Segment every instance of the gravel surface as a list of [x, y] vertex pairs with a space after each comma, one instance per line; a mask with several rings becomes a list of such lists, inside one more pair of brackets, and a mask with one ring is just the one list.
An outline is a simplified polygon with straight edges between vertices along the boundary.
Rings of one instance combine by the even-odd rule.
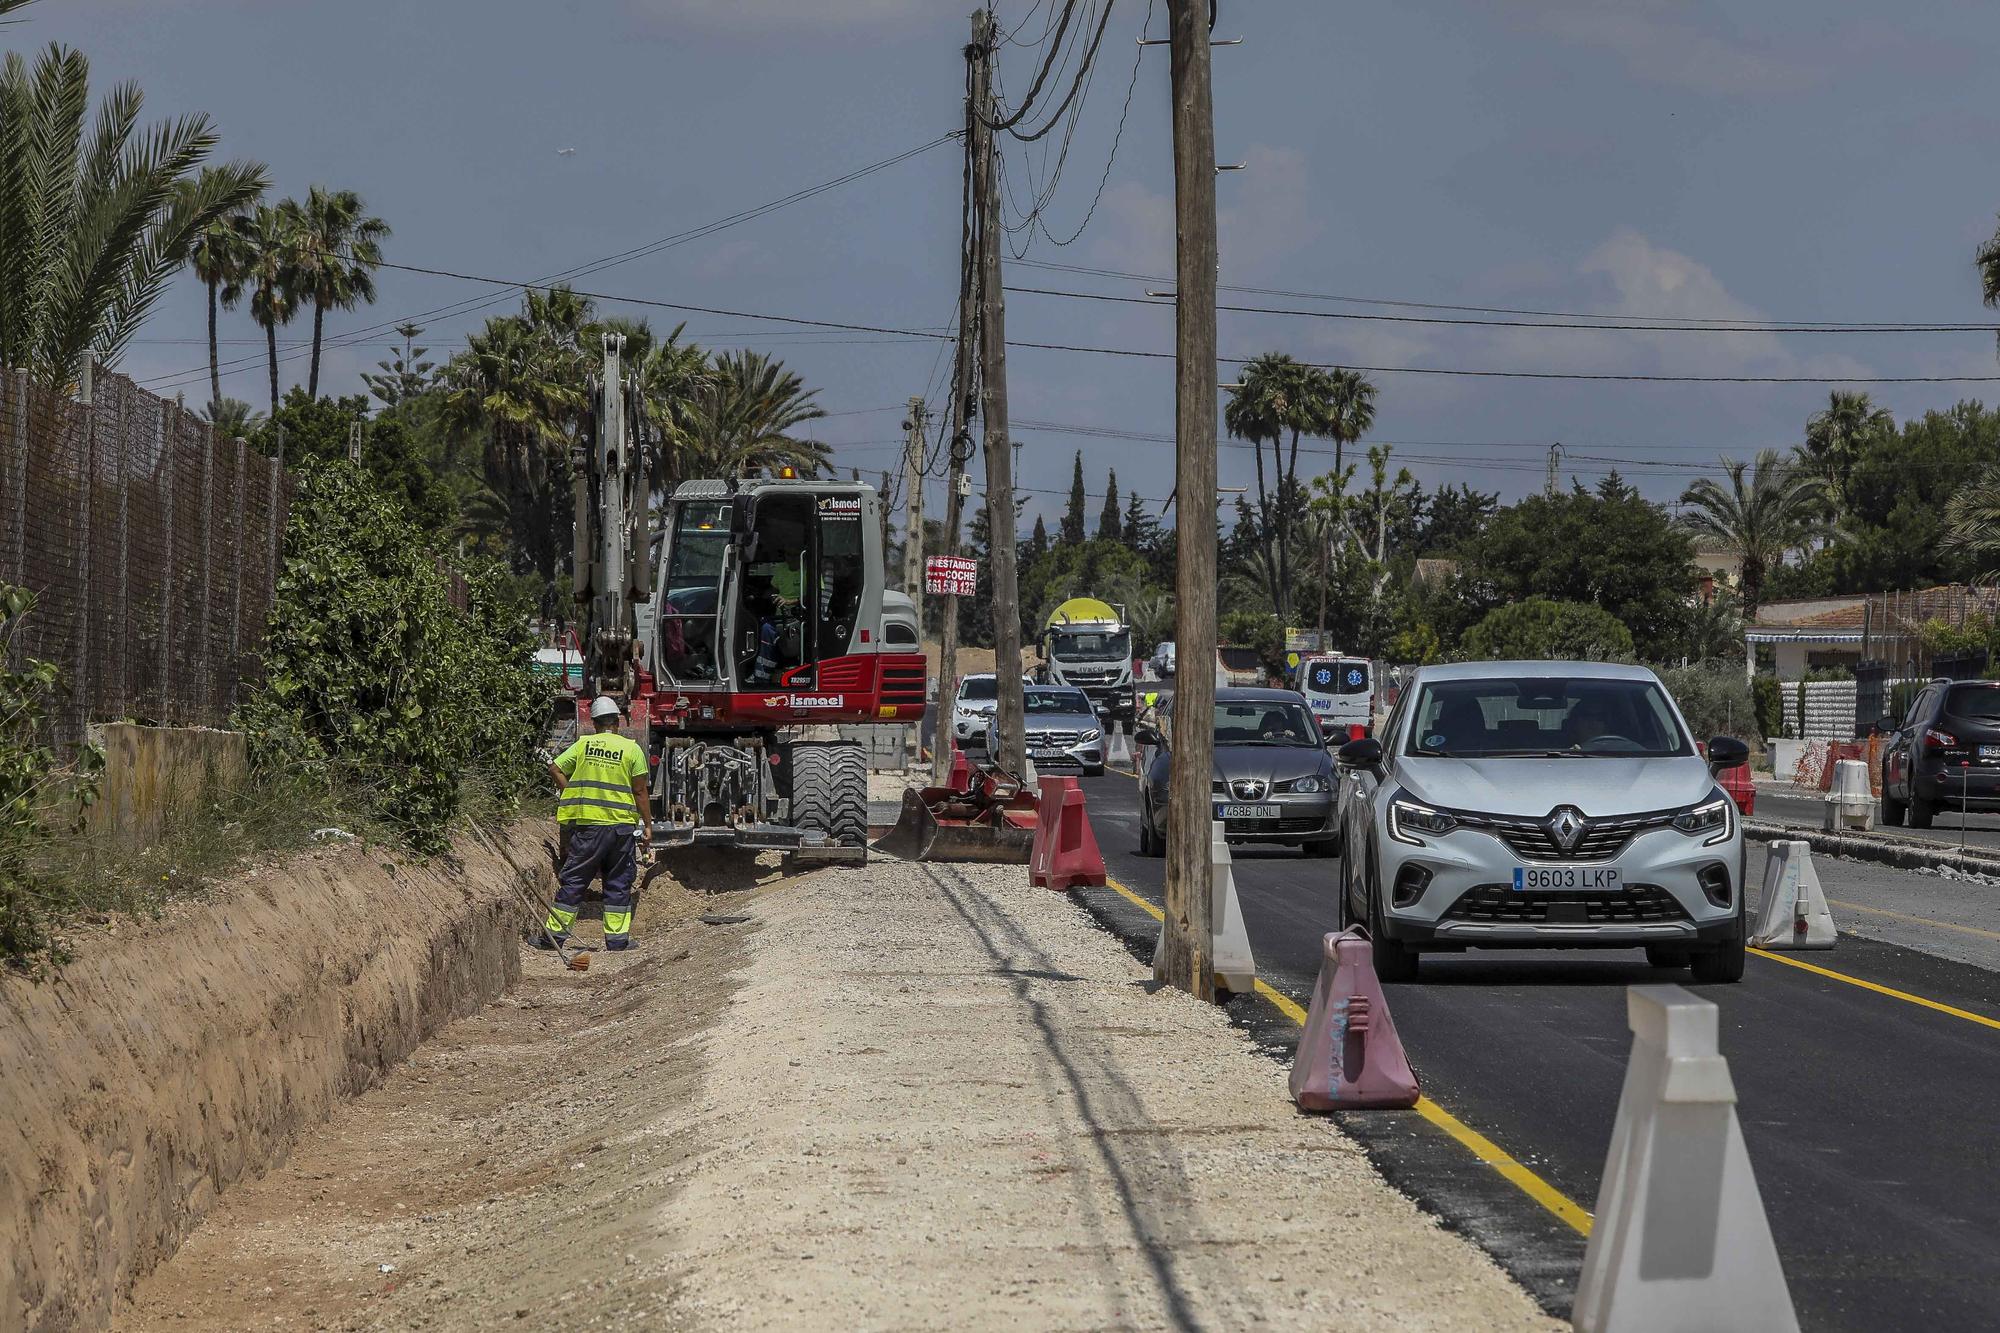
[[[1445, 1231], [1379, 1178], [1357, 1145], [1331, 1124], [1293, 1111], [1281, 1071], [1213, 1008], [1165, 991], [1070, 900], [1026, 885], [1023, 868], [875, 865], [781, 881], [769, 867], [679, 865], [641, 898], [638, 955], [596, 955], [589, 973], [565, 973], [536, 953], [518, 990], [422, 1049], [264, 1179], [230, 1192], [183, 1250], [138, 1289], [121, 1322], [131, 1329], [1076, 1328], [1555, 1329], [1524, 1293], [1471, 1244]], [[749, 912], [750, 924], [707, 927], [700, 914]]]
[[1358, 1147], [1327, 1122], [1298, 1115], [1285, 1097], [1281, 1072], [1211, 1007], [1164, 990], [1068, 899], [1027, 886], [1022, 868], [878, 865], [863, 873], [828, 871], [806, 888], [761, 902], [740, 991], [705, 1043], [711, 1067], [693, 1127], [707, 1143], [674, 1207], [687, 1266], [675, 1308], [707, 1326], [1134, 1328], [1275, 1326], [1403, 1329], [1556, 1328], [1478, 1249], [1441, 1229], [1377, 1176]]

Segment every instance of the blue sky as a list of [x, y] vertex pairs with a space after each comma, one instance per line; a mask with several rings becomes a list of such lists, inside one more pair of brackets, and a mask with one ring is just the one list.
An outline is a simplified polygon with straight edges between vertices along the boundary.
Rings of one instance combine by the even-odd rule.
[[[1219, 178], [1224, 283], [1407, 301], [1644, 315], [1835, 321], [1986, 319], [1971, 259], [2000, 210], [2000, 113], [1990, 96], [2000, 10], [1967, 2], [1578, 0], [1337, 6], [1308, 0], [1222, 0], [1214, 76], [1219, 158], [1248, 168]], [[9, 49], [70, 42], [91, 57], [95, 83], [138, 80], [153, 117], [205, 110], [222, 130], [226, 152], [269, 162], [280, 194], [319, 183], [356, 189], [396, 230], [385, 252], [397, 262], [532, 279], [727, 215], [919, 144], [958, 125], [969, 6], [915, 0], [371, 0], [42, 0], [0, 38]], [[1476, 380], [1380, 372], [1376, 431], [1426, 484], [1464, 480], [1514, 497], [1539, 486], [1550, 441], [1579, 456], [1565, 471], [1590, 483], [1616, 458], [1649, 496], [1669, 500], [1720, 455], [1794, 443], [1823, 386]], [[579, 285], [607, 293], [895, 327], [944, 327], [955, 299], [959, 159], [951, 144], [802, 204], [597, 274]], [[1855, 337], [1486, 329], [1223, 314], [1221, 350], [1363, 365], [1786, 376], [2000, 374], [1991, 335]], [[1150, 274], [1173, 271], [1165, 49], [1138, 54], [1144, 0], [1119, 0], [1047, 225], [1066, 237], [1090, 207], [1137, 60], [1130, 117], [1088, 228], [1067, 248], [1034, 236], [1027, 258]], [[772, 351], [818, 386], [842, 466], [892, 467], [902, 400], [941, 383], [938, 345], [688, 315], [699, 341]], [[1016, 420], [1163, 434], [1173, 429], [1171, 364], [1017, 349], [1009, 357]], [[1165, 495], [1171, 446], [1022, 428], [1024, 484], [1060, 491], [1079, 446], [1093, 492], [1113, 466], [1124, 489]], [[1170, 349], [1171, 312], [1017, 294], [1008, 303], [1012, 339]], [[197, 403], [206, 397], [202, 292], [182, 278], [120, 368]], [[340, 337], [497, 290], [385, 271], [376, 307], [329, 320]], [[1871, 390], [1900, 417], [1968, 397], [2000, 398], [2000, 385], [1882, 385]], [[247, 357], [224, 391], [263, 402], [259, 332], [243, 313], [225, 317], [226, 357]], [[350, 392], [391, 341], [385, 330], [329, 352], [323, 387]], [[1145, 284], [1014, 266], [1009, 284], [1138, 295]], [[421, 318], [440, 352], [514, 297], [488, 309]], [[1401, 314], [1409, 310], [1224, 294], [1237, 302]], [[1017, 145], [1009, 177], [1023, 201], [1042, 167]], [[1006, 49], [1003, 86], [1024, 88], [1034, 52]], [[1250, 481], [1248, 453], [1223, 449], [1223, 484]], [[1027, 0], [1003, 0], [1000, 21], [1041, 30]]]

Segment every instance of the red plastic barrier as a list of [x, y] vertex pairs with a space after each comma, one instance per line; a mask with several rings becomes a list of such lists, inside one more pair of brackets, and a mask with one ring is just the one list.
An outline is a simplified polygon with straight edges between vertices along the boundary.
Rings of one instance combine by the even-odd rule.
[[1084, 793], [1075, 777], [1044, 777], [1040, 779], [1040, 809], [1030, 861], [1032, 884], [1060, 891], [1081, 886], [1103, 886], [1106, 882], [1106, 866], [1088, 819]]
[[973, 769], [964, 751], [954, 748], [952, 759], [946, 785], [950, 790], [962, 794], [970, 793], [973, 785]]
[[1735, 803], [1742, 817], [1750, 817], [1754, 814], [1755, 796], [1755, 786], [1748, 765], [1744, 765], [1724, 770], [1718, 777], [1719, 784]]
[[1289, 1080], [1290, 1093], [1301, 1110], [1414, 1107], [1421, 1091], [1399, 1039], [1372, 962], [1372, 945], [1359, 926], [1324, 935], [1322, 965]]
[[1365, 739], [1367, 735], [1367, 726], [1360, 724], [1350, 724], [1348, 728], [1348, 739], [1351, 741]]

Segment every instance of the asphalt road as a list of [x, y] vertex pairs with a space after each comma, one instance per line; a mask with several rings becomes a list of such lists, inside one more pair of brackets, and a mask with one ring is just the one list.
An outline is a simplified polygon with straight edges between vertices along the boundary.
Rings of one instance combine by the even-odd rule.
[[[2000, 814], [1974, 813], [1969, 815], [1947, 810], [1937, 813], [1932, 829], [1919, 830], [1905, 827], [1890, 828], [1878, 826], [1876, 831], [1893, 836], [1934, 843], [1956, 848], [1962, 844], [1970, 848], [2000, 852]], [[1760, 787], [1754, 806], [1753, 818], [1809, 829], [1821, 829], [1825, 806], [1823, 799], [1817, 796], [1781, 794]]]
[[[1721, 1005], [1722, 1047], [1734, 1075], [1743, 1130], [1803, 1326], [1811, 1329], [2000, 1328], [2000, 1030], [1753, 954], [1742, 984], [1693, 988]], [[1593, 1208], [1630, 1047], [1623, 991], [1633, 982], [1688, 981], [1686, 971], [1650, 969], [1636, 950], [1604, 953], [1476, 952], [1425, 958], [1420, 982], [1388, 988], [1393, 1015], [1428, 1096], [1586, 1209]], [[1558, 1314], [1567, 1314], [1584, 1239], [1415, 1112], [1369, 1112], [1342, 1116], [1386, 1175], [1452, 1226], [1471, 1234]], [[1238, 849], [1235, 879], [1262, 980], [1302, 1004], [1309, 1003], [1324, 932], [1332, 927], [1335, 862]], [[1954, 958], [1844, 933], [1836, 950], [1793, 958], [2000, 1020], [2000, 931], [1958, 927]], [[1158, 906], [1164, 862], [1136, 856], [1136, 785], [1118, 774], [1086, 782], [1093, 825], [1114, 879]], [[1844, 864], [1840, 892], [1878, 904], [1875, 918], [1920, 945], [1928, 938], [1923, 899], [1930, 877]], [[1082, 890], [1091, 909], [1145, 957], [1158, 930], [1151, 918], [1110, 890]], [[1234, 998], [1230, 1012], [1287, 1062], [1298, 1029], [1262, 997]], [[1763, 860], [1752, 848], [1753, 881]]]

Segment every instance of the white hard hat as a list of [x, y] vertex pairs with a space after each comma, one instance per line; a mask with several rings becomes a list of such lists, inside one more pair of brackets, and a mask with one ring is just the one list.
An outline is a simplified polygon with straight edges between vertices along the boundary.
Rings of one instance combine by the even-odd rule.
[[590, 708], [590, 715], [593, 720], [620, 716], [624, 710], [616, 699], [608, 695], [601, 695], [595, 699]]

